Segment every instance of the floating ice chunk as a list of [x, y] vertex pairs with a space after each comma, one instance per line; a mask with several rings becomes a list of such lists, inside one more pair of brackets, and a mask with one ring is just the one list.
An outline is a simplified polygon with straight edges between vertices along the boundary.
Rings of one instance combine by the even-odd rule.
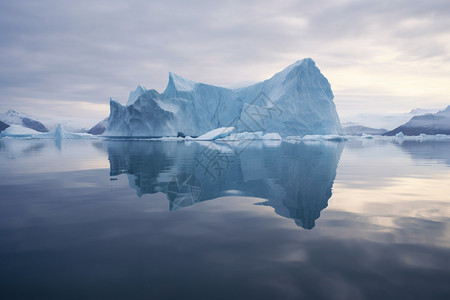
[[18, 125], [9, 125], [11, 126], [7, 128], [0, 133], [0, 136], [5, 137], [31, 137], [36, 134], [40, 134], [41, 133], [37, 131], [32, 129], [26, 128], [22, 126]]
[[450, 140], [450, 135], [442, 134], [431, 135], [423, 134], [419, 134], [421, 135], [410, 136], [396, 137], [398, 136], [392, 137], [396, 140], [401, 141], [405, 140], [410, 141], [433, 141], [446, 140]]
[[282, 140], [282, 137], [277, 133], [269, 133], [265, 134], [262, 138], [264, 140]]
[[52, 133], [41, 134], [40, 136], [48, 135], [50, 138], [59, 139], [75, 139], [92, 138], [96, 138], [95, 136], [90, 134], [84, 133], [74, 133], [65, 131], [61, 125], [62, 124], [58, 124], [58, 125], [54, 132]]
[[210, 131], [196, 138], [195, 140], [214, 140], [226, 137], [230, 135], [235, 129], [234, 127], [222, 127]]
[[400, 138], [400, 139], [404, 138], [404, 134], [401, 132], [397, 133], [395, 136], [396, 138]]

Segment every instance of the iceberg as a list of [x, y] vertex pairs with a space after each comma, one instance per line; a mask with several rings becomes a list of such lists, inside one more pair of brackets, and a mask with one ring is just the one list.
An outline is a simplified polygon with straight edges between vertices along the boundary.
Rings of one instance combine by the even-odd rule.
[[269, 133], [265, 134], [262, 138], [264, 140], [282, 140], [281, 136], [277, 133]]
[[0, 137], [28, 138], [37, 139], [53, 139], [57, 140], [64, 139], [89, 139], [96, 138], [96, 136], [90, 134], [84, 133], [73, 133], [65, 131], [59, 123], [56, 129], [52, 132], [46, 132], [44, 133], [18, 125], [11, 125], [0, 133]]
[[221, 127], [223, 128], [218, 128], [210, 131], [194, 139], [196, 140], [205, 141], [210, 140], [214, 140], [227, 137], [228, 136], [236, 129], [233, 127]]
[[139, 84], [135, 91], [131, 91], [126, 105], [129, 106], [133, 104], [139, 97], [147, 91], [146, 88], [140, 85]]
[[403, 133], [401, 132], [400, 132], [396, 134], [395, 137], [401, 139], [403, 139], [405, 137]]
[[139, 87], [130, 94], [127, 105], [123, 106], [117, 101], [110, 98], [110, 114], [104, 136], [154, 137], [177, 136], [177, 132], [182, 132], [187, 136], [199, 136], [216, 128], [233, 127], [237, 133], [248, 132], [277, 133], [282, 137], [291, 136], [343, 134], [343, 130], [333, 100], [334, 96], [328, 81], [322, 74], [312, 59], [308, 58], [296, 62], [267, 80], [244, 88], [230, 89], [192, 81], [170, 72], [167, 86], [163, 93]]
[[95, 136], [87, 133], [74, 133], [65, 131], [61, 125], [59, 123], [54, 132], [44, 133], [33, 135], [33, 138], [42, 139], [53, 139], [57, 140], [66, 139], [89, 139], [96, 138]]
[[40, 134], [38, 131], [18, 125], [12, 124], [14, 125], [11, 125], [0, 133], [1, 138], [2, 137], [32, 137], [33, 135]]

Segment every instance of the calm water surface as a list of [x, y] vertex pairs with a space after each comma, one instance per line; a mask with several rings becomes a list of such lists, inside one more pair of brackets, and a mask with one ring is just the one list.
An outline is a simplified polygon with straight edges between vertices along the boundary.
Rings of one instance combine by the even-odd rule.
[[450, 299], [450, 142], [395, 142], [370, 140], [333, 143], [244, 142], [237, 144], [107, 140], [75, 140], [69, 141], [0, 139], [0, 299], [267, 299]]

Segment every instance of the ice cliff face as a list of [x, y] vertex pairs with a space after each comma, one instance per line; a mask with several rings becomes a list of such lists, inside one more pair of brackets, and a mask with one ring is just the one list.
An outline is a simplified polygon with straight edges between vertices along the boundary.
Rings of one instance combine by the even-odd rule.
[[165, 91], [161, 94], [154, 90], [146, 90], [139, 86], [136, 91], [131, 92], [126, 107], [114, 100], [110, 100], [110, 115], [108, 125], [104, 135], [111, 136], [176, 136], [179, 131], [187, 135], [198, 136], [213, 129], [221, 127], [235, 127], [238, 132], [252, 131], [275, 132], [282, 136], [316, 134], [342, 134], [342, 129], [333, 100], [333, 94], [329, 83], [316, 66], [313, 60], [308, 58], [296, 62], [266, 81], [241, 89], [229, 89], [191, 81], [173, 73], [169, 73], [169, 81]]

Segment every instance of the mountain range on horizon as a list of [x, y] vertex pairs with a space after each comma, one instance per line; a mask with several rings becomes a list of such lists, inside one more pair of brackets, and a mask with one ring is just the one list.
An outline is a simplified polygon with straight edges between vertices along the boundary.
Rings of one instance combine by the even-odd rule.
[[[10, 110], [3, 114], [0, 114], [0, 121], [8, 125], [19, 125], [26, 128], [32, 129], [38, 132], [47, 132], [49, 131], [45, 125], [39, 121], [28, 115], [23, 113], [12, 110]], [[5, 128], [1, 129], [4, 130]]]
[[430, 114], [432, 113], [421, 115], [415, 116], [408, 121], [404, 124], [390, 131], [382, 134], [388, 136], [393, 136], [401, 132], [405, 135], [412, 136], [423, 134], [431, 135], [442, 134], [450, 135], [450, 104], [446, 109], [436, 112], [438, 113]]

